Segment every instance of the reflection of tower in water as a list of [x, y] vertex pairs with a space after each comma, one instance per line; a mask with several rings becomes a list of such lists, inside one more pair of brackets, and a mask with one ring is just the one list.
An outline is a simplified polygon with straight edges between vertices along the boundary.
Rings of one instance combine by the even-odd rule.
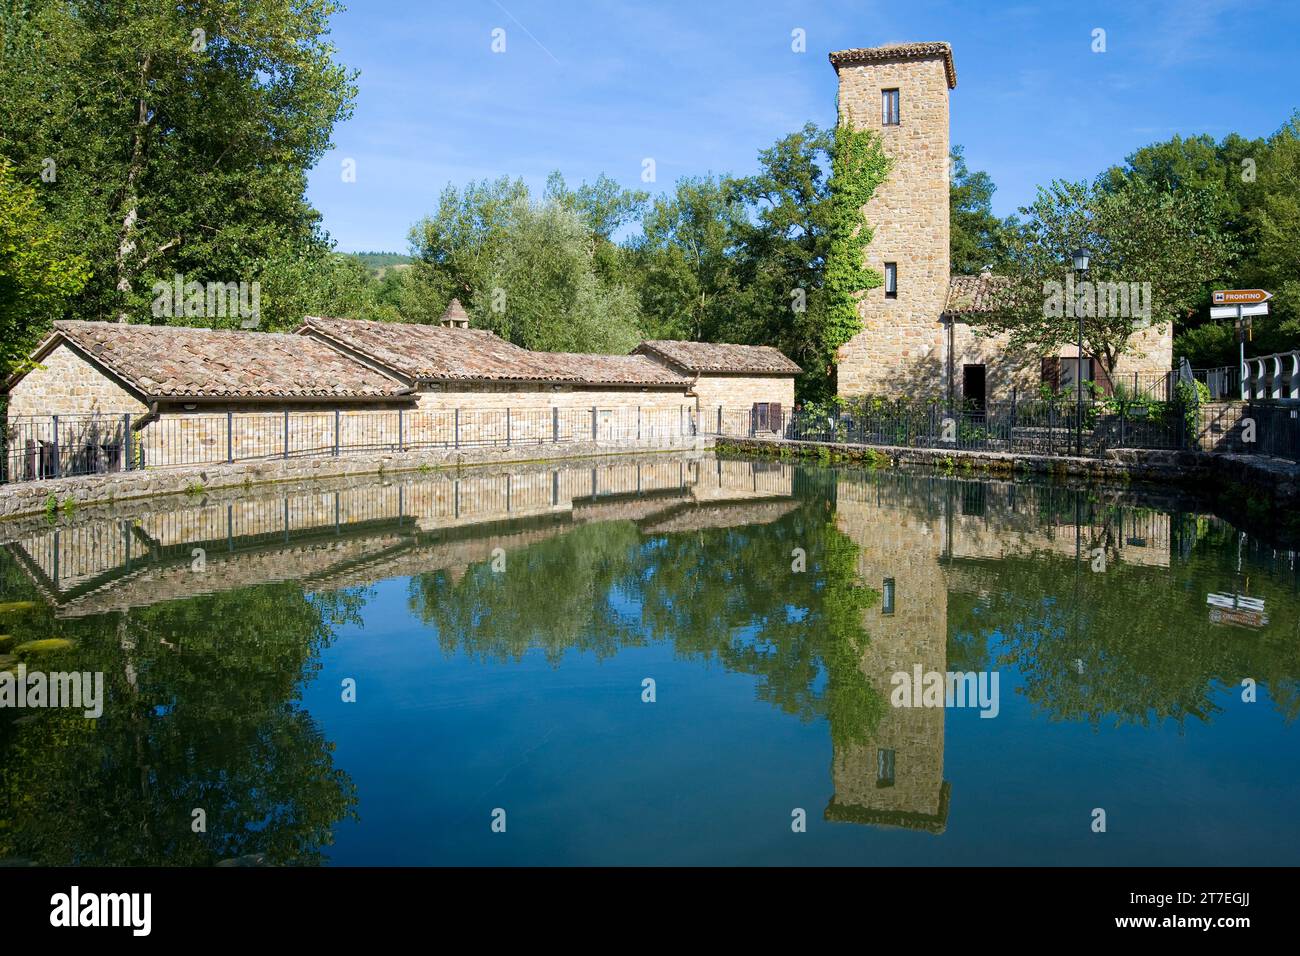
[[943, 778], [944, 708], [890, 707], [891, 675], [901, 671], [910, 676], [918, 663], [923, 671], [946, 671], [947, 591], [942, 564], [948, 519], [890, 500], [880, 484], [841, 477], [837, 487], [837, 527], [859, 547], [858, 569], [862, 582], [880, 592], [882, 598], [864, 613], [864, 627], [870, 641], [859, 665], [885, 706], [879, 722], [866, 742], [835, 747], [832, 770], [835, 793], [824, 814], [828, 820], [901, 827], [940, 833], [946, 828], [950, 786]]
[[[868, 644], [858, 664], [885, 707], [866, 744], [836, 745], [833, 761], [834, 795], [825, 815], [829, 819], [943, 832], [947, 822], [950, 785], [943, 780], [944, 708], [890, 706], [894, 673], [948, 672], [949, 591], [972, 595], [999, 587], [999, 579], [987, 565], [1012, 556], [1047, 561], [1073, 561], [1075, 589], [1059, 596], [1077, 634], [1089, 607], [1079, 588], [1112, 562], [1167, 569], [1175, 549], [1177, 522], [1167, 513], [1090, 500], [1078, 489], [992, 480], [898, 474], [840, 474], [833, 490], [838, 528], [858, 546], [858, 569], [862, 583], [881, 593], [881, 600], [863, 614], [863, 626]], [[838, 727], [832, 738], [843, 741], [854, 728]]]

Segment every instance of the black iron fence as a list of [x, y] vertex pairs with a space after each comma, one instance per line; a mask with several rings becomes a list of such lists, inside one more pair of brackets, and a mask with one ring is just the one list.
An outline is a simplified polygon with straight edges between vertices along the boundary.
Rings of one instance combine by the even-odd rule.
[[[1300, 402], [1284, 402], [1272, 403], [1250, 402], [1243, 411], [1243, 422], [1249, 420], [1251, 441], [1240, 441], [1241, 450], [1254, 454], [1265, 455], [1300, 462]], [[1239, 422], [1237, 430], [1241, 434], [1245, 430]]]
[[1147, 372], [1115, 373], [1110, 379], [1109, 387], [1103, 390], [1111, 396], [1117, 395], [1122, 397], [1162, 402], [1177, 401], [1176, 387], [1179, 377], [1177, 370], [1167, 372]]
[[695, 436], [698, 427], [692, 405], [648, 407], [484, 408], [240, 412], [167, 414], [158, 419], [137, 415], [57, 415], [0, 419], [0, 482], [26, 481], [128, 470], [303, 457], [481, 447], [559, 444], [586, 442], [609, 447], [655, 447]]
[[36, 480], [74, 475], [121, 471], [129, 467], [133, 457], [131, 415], [63, 415], [11, 418], [0, 421], [5, 453], [0, 464], [0, 481]]
[[1191, 435], [1181, 403], [1173, 402], [1125, 401], [1086, 401], [1082, 406], [1057, 402], [1021, 402], [991, 403], [980, 409], [951, 409], [930, 402], [868, 402], [859, 407], [833, 411], [755, 414], [754, 409], [720, 407], [701, 415], [703, 433], [725, 437], [763, 437], [807, 441], [1044, 454], [1098, 456], [1114, 448], [1182, 449], [1189, 446]]
[[1240, 400], [1242, 392], [1241, 369], [1239, 365], [1200, 369], [1193, 369], [1193, 377], [1206, 384], [1211, 402]]
[[611, 447], [656, 447], [700, 436], [779, 438], [789, 440], [1098, 457], [1115, 448], [1241, 451], [1300, 461], [1300, 403], [1253, 402], [1225, 416], [1221, 405], [1187, 412], [1185, 405], [1120, 395], [1082, 404], [1053, 401], [991, 403], [982, 408], [953, 409], [924, 401], [867, 401], [832, 411], [786, 410], [777, 404], [697, 409], [689, 404], [668, 407], [451, 409], [370, 411], [255, 412], [165, 415], [158, 420], [129, 415], [60, 415], [0, 419], [0, 483], [144, 469], [284, 458], [482, 447], [585, 443]]

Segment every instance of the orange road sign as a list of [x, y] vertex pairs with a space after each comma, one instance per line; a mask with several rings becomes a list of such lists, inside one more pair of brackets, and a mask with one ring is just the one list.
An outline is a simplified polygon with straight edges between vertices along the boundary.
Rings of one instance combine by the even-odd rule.
[[1259, 289], [1244, 289], [1240, 290], [1216, 290], [1212, 292], [1212, 305], [1220, 305], [1252, 304], [1265, 302], [1272, 298], [1272, 293]]

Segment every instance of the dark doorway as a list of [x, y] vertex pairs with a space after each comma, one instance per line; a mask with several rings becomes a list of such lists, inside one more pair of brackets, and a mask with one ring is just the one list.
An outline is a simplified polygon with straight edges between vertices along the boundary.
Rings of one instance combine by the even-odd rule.
[[984, 364], [968, 365], [963, 365], [963, 384], [962, 393], [964, 404], [969, 408], [984, 410], [986, 406], [986, 368]]

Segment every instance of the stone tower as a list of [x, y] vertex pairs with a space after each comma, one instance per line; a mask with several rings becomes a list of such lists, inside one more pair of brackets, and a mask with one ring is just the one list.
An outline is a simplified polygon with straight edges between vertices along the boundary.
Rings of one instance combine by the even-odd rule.
[[946, 306], [950, 279], [949, 216], [949, 90], [957, 85], [950, 45], [942, 41], [844, 50], [829, 54], [839, 80], [838, 106], [840, 121], [877, 132], [894, 166], [862, 213], [875, 232], [867, 251], [867, 264], [886, 277], [886, 285], [868, 291], [858, 307], [865, 328], [838, 352], [838, 391], [841, 396], [939, 394], [944, 379], [945, 333], [941, 318]]

